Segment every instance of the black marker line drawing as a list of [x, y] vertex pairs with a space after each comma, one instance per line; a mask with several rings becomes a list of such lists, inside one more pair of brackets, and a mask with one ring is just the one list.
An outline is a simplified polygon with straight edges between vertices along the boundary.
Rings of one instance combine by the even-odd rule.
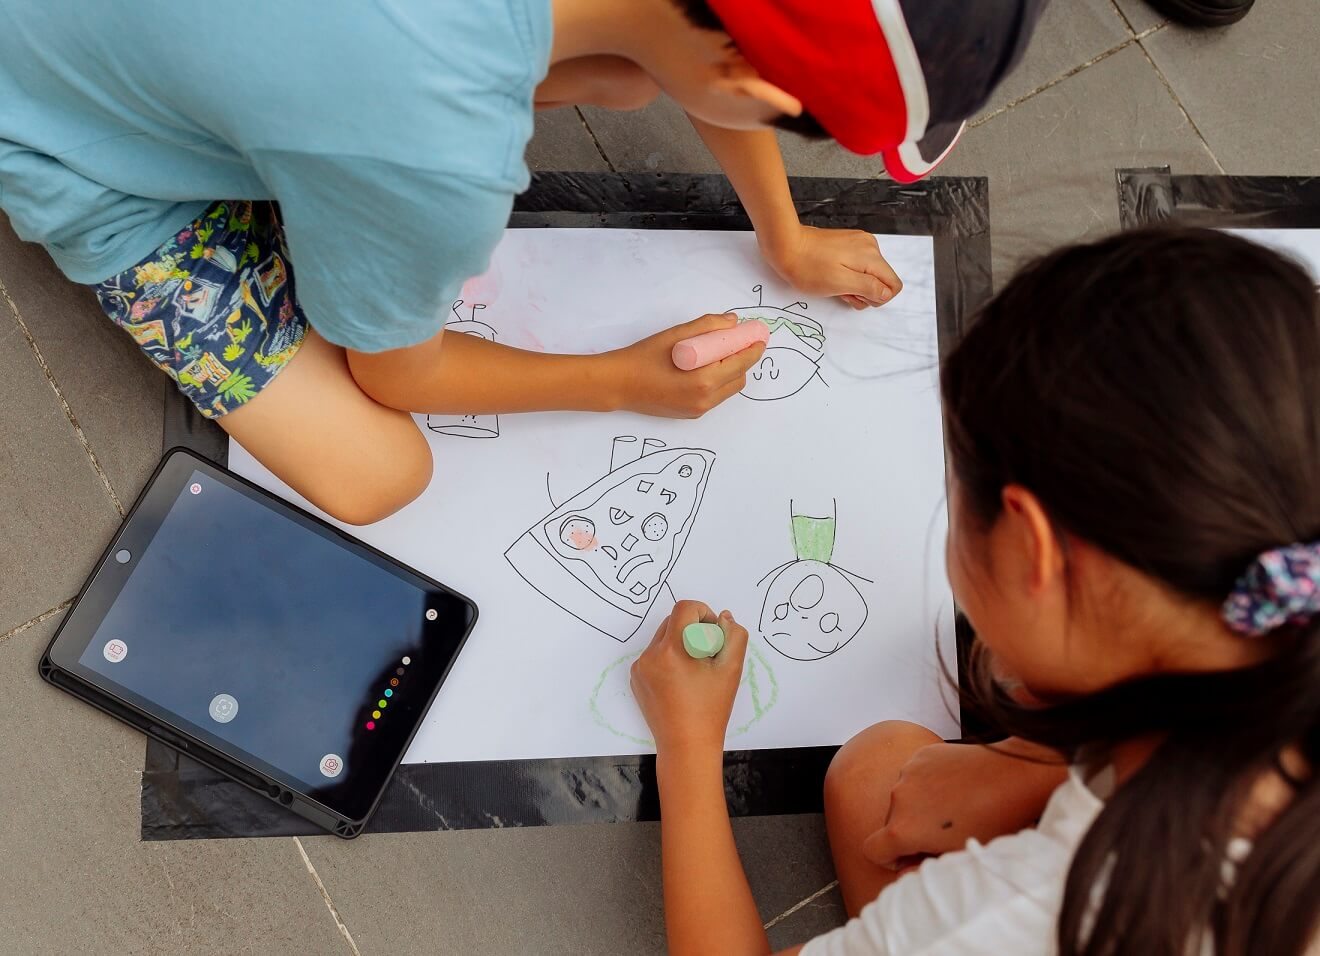
[[604, 476], [558, 506], [517, 539], [504, 554], [509, 563], [526, 582], [557, 606], [590, 626], [624, 643], [643, 623], [682, 552], [699, 510], [715, 455], [706, 449], [668, 447], [658, 440], [621, 435], [613, 440], [610, 469]]
[[[465, 415], [427, 414], [425, 427], [436, 433], [456, 437], [486, 439], [499, 437], [499, 415], [487, 415], [471, 414]], [[464, 319], [458, 310], [465, 302], [460, 298], [450, 307], [456, 318], [444, 325], [444, 331], [472, 335], [494, 342], [497, 335], [493, 327], [476, 319], [476, 313], [486, 308], [485, 304], [475, 303], [471, 305], [470, 318]]]
[[777, 652], [790, 659], [804, 661], [823, 659], [837, 652], [859, 633], [868, 616], [867, 603], [855, 581], [871, 584], [871, 580], [831, 564], [837, 523], [837, 500], [830, 516], [822, 517], [799, 514], [790, 501], [790, 514], [795, 560], [774, 569], [758, 582], [758, 588], [768, 582], [759, 620], [759, 635]]
[[743, 396], [758, 401], [771, 401], [790, 397], [803, 389], [814, 378], [829, 387], [820, 373], [819, 364], [824, 355], [825, 337], [823, 326], [816, 320], [800, 312], [789, 311], [795, 307], [808, 308], [807, 302], [797, 301], [782, 309], [762, 306], [763, 286], [758, 284], [752, 287], [758, 296], [758, 305], [726, 310], [742, 321], [758, 318], [769, 326], [771, 333], [765, 352], [759, 362], [748, 372], [746, 385], [741, 392]]

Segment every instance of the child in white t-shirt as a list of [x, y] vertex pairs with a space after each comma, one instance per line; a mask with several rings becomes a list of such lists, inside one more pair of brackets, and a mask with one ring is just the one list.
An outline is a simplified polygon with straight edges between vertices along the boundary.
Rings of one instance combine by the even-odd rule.
[[[815, 956], [1264, 954], [1290, 956], [1320, 943], [1320, 444], [1320, 302], [1311, 276], [1279, 255], [1226, 233], [1182, 228], [1136, 232], [1061, 250], [1027, 267], [989, 304], [944, 366], [941, 374], [950, 468], [947, 567], [954, 594], [977, 634], [963, 701], [1009, 738], [993, 747], [943, 743], [923, 727], [895, 722], [874, 725], [841, 748], [825, 781], [826, 822], [849, 924], [787, 952]], [[698, 602], [681, 602], [633, 669], [633, 690], [657, 740], [667, 930], [673, 954], [764, 954], [769, 944], [736, 854], [724, 801], [721, 750], [747, 642], [746, 629]], [[728, 635], [725, 650], [711, 660], [692, 660], [682, 648], [682, 629], [696, 620], [718, 621]]]

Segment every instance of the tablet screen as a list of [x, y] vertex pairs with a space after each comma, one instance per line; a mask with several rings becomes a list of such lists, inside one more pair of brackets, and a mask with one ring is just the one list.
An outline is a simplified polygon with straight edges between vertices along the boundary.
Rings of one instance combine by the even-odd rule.
[[126, 564], [127, 576], [78, 659], [78, 664], [139, 706], [353, 819], [364, 817], [396, 762], [475, 616], [468, 603], [363, 548], [349, 548], [334, 532], [273, 509], [260, 493], [195, 468], [184, 480], [151, 538], [137, 554], [117, 551], [105, 565]]

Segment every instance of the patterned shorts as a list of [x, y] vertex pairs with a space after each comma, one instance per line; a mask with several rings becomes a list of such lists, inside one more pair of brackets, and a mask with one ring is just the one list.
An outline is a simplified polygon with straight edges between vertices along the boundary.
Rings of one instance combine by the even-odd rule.
[[206, 418], [216, 418], [251, 400], [278, 374], [301, 345], [308, 321], [296, 301], [293, 276], [282, 229], [272, 203], [224, 200], [213, 205], [198, 219], [137, 265], [93, 287], [104, 310], [178, 386]]

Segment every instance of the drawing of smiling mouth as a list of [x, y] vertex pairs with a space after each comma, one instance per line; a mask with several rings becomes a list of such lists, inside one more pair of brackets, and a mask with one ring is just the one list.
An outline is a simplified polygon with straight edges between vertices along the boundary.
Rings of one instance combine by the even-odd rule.
[[611, 507], [609, 510], [609, 516], [612, 523], [617, 526], [624, 524], [632, 520], [633, 516], [624, 509], [617, 507]]
[[841, 644], [836, 643], [833, 647], [826, 649], [818, 647], [810, 642], [807, 642], [807, 646], [823, 656], [827, 656], [838, 650]]

